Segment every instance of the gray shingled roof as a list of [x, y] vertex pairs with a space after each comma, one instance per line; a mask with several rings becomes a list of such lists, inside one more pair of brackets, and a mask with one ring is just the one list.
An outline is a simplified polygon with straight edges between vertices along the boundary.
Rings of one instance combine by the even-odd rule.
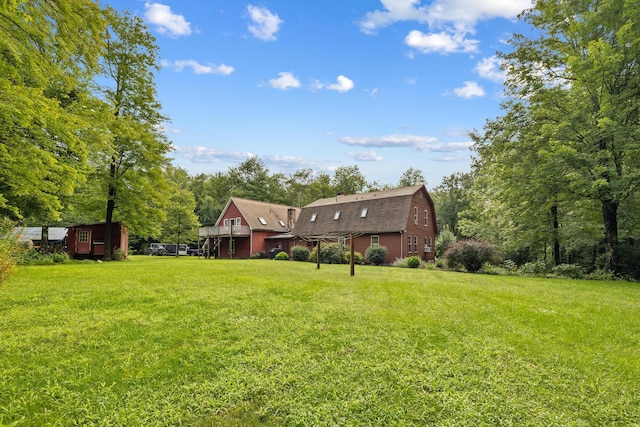
[[[243, 218], [252, 230], [272, 231], [285, 232], [289, 231], [287, 221], [288, 209], [293, 208], [288, 206], [233, 197], [229, 200], [229, 204], [234, 203], [240, 212]], [[301, 209], [294, 207], [296, 219]], [[264, 219], [267, 224], [261, 224], [260, 217]], [[280, 223], [281, 220], [285, 224], [284, 228]]]
[[[360, 194], [339, 196], [317, 200], [303, 207], [296, 223], [295, 235], [309, 237], [352, 233], [371, 234], [403, 231], [406, 227], [408, 215], [410, 211], [412, 196], [419, 191], [427, 192], [424, 185]], [[338, 211], [340, 212], [338, 219], [333, 219]], [[317, 215], [315, 221], [311, 221], [313, 214]], [[363, 216], [363, 209], [367, 209], [366, 216]]]

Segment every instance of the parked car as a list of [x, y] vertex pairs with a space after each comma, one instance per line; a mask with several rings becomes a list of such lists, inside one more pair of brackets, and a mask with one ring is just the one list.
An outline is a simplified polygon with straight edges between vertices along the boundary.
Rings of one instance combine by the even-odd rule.
[[201, 250], [199, 248], [195, 248], [187, 247], [187, 255], [192, 256], [198, 256], [202, 254]]
[[149, 255], [157, 255], [155, 256], [167, 255], [168, 253], [167, 249], [166, 249], [162, 243], [151, 243], [149, 247]]

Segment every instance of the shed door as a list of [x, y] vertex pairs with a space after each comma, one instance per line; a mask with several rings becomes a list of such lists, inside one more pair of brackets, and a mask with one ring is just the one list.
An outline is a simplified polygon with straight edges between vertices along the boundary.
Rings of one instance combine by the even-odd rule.
[[87, 229], [79, 229], [76, 238], [76, 254], [91, 254], [91, 230]]

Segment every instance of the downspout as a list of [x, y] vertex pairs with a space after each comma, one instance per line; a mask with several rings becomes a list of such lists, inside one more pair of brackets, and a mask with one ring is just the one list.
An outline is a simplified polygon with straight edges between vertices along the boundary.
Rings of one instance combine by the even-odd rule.
[[250, 258], [253, 253], [253, 230], [254, 229], [250, 228]]
[[404, 231], [401, 231], [400, 234], [400, 257], [401, 259], [405, 257], [403, 255], [404, 241]]

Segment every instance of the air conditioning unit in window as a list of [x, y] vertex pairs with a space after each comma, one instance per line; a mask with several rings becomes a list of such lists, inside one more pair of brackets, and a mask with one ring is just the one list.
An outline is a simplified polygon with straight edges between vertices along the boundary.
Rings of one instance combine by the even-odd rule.
[[424, 246], [424, 251], [425, 253], [429, 253], [432, 252], [432, 247], [427, 245]]

